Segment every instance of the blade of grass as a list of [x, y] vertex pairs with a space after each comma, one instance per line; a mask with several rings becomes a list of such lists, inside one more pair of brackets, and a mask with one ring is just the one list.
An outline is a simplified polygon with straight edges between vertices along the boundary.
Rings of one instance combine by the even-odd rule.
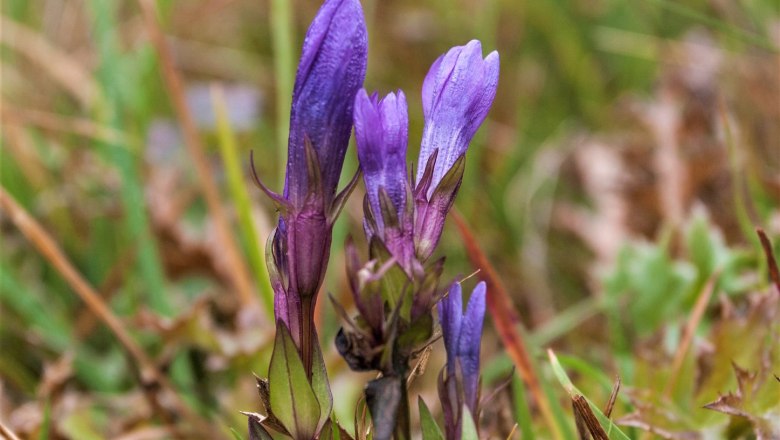
[[59, 313], [60, 309], [47, 309], [46, 304], [40, 302], [40, 298], [32, 292], [23, 284], [19, 282], [11, 269], [4, 262], [0, 262], [0, 302], [7, 306], [22, 318], [27, 328], [38, 333], [47, 346], [57, 351], [65, 351], [71, 343], [70, 326], [67, 320]]
[[233, 237], [229, 220], [221, 204], [219, 191], [210, 170], [208, 160], [192, 115], [186, 102], [181, 78], [174, 64], [170, 48], [166, 42], [163, 32], [157, 20], [154, 0], [138, 0], [149, 35], [157, 53], [162, 69], [162, 74], [180, 126], [188, 152], [194, 164], [200, 189], [204, 196], [220, 242], [225, 252], [232, 284], [242, 304], [247, 306], [256, 302], [248, 270]]
[[588, 399], [584, 397], [583, 393], [573, 384], [552, 350], [548, 348], [547, 352], [554, 374], [560, 383], [573, 399], [579, 396], [586, 400], [591, 410], [594, 414], [602, 427], [606, 427], [606, 433], [610, 439], [629, 440], [629, 437], [624, 433], [608, 418], [601, 412], [601, 410]]
[[514, 418], [521, 431], [521, 438], [524, 439], [531, 440], [535, 439], [532, 414], [526, 398], [524, 386], [522, 381], [518, 375], [514, 375], [511, 383], [513, 400], [514, 414]]
[[277, 144], [275, 150], [279, 152], [278, 163], [281, 178], [284, 174], [287, 158], [282, 147], [287, 145], [289, 128], [289, 115], [291, 104], [294, 74], [293, 38], [291, 4], [290, 0], [271, 0], [271, 32], [272, 36], [276, 99], [276, 134]]
[[[124, 207], [125, 237], [130, 238], [138, 245], [138, 264], [140, 274], [145, 283], [145, 291], [150, 307], [156, 312], [170, 317], [173, 311], [166, 294], [166, 284], [161, 261], [145, 207], [142, 181], [138, 168], [136, 152], [117, 142], [106, 142], [109, 160], [115, 165], [121, 176], [120, 198]], [[125, 124], [122, 113], [124, 78], [120, 66], [119, 42], [117, 41], [114, 3], [98, 0], [94, 0], [89, 3], [92, 14], [94, 35], [98, 48], [100, 63], [97, 72], [97, 76], [104, 90], [105, 100], [98, 104], [96, 111], [99, 122], [117, 132], [122, 132]]]
[[244, 238], [251, 266], [254, 270], [255, 278], [266, 311], [270, 316], [273, 311], [273, 293], [266, 264], [264, 246], [259, 242], [252, 217], [250, 198], [247, 191], [237, 153], [238, 149], [232, 129], [230, 125], [230, 120], [221, 87], [215, 84], [211, 89], [212, 101], [216, 118], [220, 152], [227, 175], [230, 193], [237, 210], [240, 228]]
[[18, 436], [12, 431], [8, 428], [0, 421], [0, 434], [1, 434], [6, 438], [10, 440], [20, 440]]
[[488, 284], [487, 306], [497, 331], [509, 355], [517, 367], [520, 375], [528, 387], [549, 427], [557, 439], [574, 438], [570, 426], [561, 419], [563, 412], [558, 402], [546, 392], [538, 374], [539, 368], [532, 356], [526, 344], [527, 339], [524, 334], [520, 320], [516, 313], [510, 297], [499, 278], [497, 273], [479, 246], [473, 234], [463, 218], [457, 211], [453, 209], [452, 216], [455, 221], [473, 265], [481, 270], [481, 276]]
[[0, 116], [17, 124], [23, 123], [32, 125], [48, 131], [71, 133], [127, 148], [129, 144], [133, 143], [126, 134], [113, 128], [96, 123], [88, 119], [79, 117], [69, 117], [54, 113], [31, 109], [26, 109], [10, 105], [5, 101], [0, 108]]
[[684, 17], [686, 17], [718, 30], [734, 38], [742, 41], [770, 51], [774, 53], [780, 52], [780, 49], [767, 37], [750, 32], [702, 13], [681, 2], [666, 0], [651, 0], [652, 2], [669, 11]]
[[222, 434], [204, 421], [188, 407], [166, 378], [159, 370], [153, 361], [133, 338], [122, 322], [111, 310], [96, 291], [76, 269], [47, 231], [0, 185], [0, 208], [46, 260], [53, 266], [80, 298], [113, 333], [130, 356], [141, 380], [141, 386], [145, 391], [154, 412], [161, 408], [157, 400], [159, 393], [151, 394], [156, 389], [167, 391], [166, 402], [175, 405], [176, 411], [190, 421], [193, 426], [216, 439], [223, 438]]

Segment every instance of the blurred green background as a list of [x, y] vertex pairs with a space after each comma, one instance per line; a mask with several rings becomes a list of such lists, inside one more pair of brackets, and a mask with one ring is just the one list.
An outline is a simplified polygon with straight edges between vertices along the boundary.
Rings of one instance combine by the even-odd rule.
[[[701, 407], [737, 386], [730, 360], [745, 369], [780, 374], [775, 325], [757, 326], [756, 303], [771, 311], [778, 306], [754, 299], [767, 288], [768, 267], [753, 228], [762, 226], [777, 244], [780, 233], [780, 5], [774, 0], [542, 0], [363, 0], [369, 34], [369, 64], [365, 87], [383, 93], [402, 88], [408, 96], [410, 121], [409, 161], [415, 162], [423, 122], [419, 88], [431, 62], [451, 47], [479, 38], [485, 52], [500, 51], [501, 77], [493, 110], [469, 149], [465, 179], [456, 204], [512, 295], [561, 428], [551, 429], [516, 376], [510, 387], [499, 387], [512, 372], [500, 340], [488, 323], [483, 344], [483, 395], [498, 394], [485, 405], [481, 432], [494, 438], [575, 438], [571, 409], [541, 349], [552, 346], [586, 395], [603, 407], [616, 374], [625, 383], [615, 416], [633, 416], [626, 425], [672, 433], [711, 432], [724, 438], [750, 438], [762, 416], [736, 420]], [[243, 411], [259, 409], [252, 371], [262, 376], [267, 369], [273, 330], [264, 257], [265, 241], [277, 220], [271, 203], [252, 185], [248, 152], [253, 149], [258, 174], [272, 189], [282, 189], [291, 88], [303, 35], [321, 2], [297, 0], [160, 0], [152, 3], [183, 90], [171, 89], [139, 2], [120, 0], [3, 0], [0, 51], [2, 58], [0, 184], [61, 248], [66, 258], [120, 318], [123, 327], [171, 383], [160, 392], [179, 395], [183, 402], [154, 407], [148, 394], [159, 392], [134, 369], [136, 361], [83, 302], [48, 258], [23, 236], [3, 204], [0, 284], [0, 421], [23, 438], [214, 438], [192, 430], [197, 419], [229, 438], [231, 427], [245, 436]], [[349, 430], [365, 377], [349, 371], [331, 345], [340, 323], [323, 294], [317, 316], [339, 417]], [[355, 192], [335, 228], [330, 268], [323, 290], [349, 305], [341, 245], [349, 234], [362, 241], [362, 187]], [[449, 225], [439, 249], [451, 279], [474, 271], [456, 228]], [[681, 365], [673, 363], [694, 306], [714, 273], [717, 283]], [[435, 380], [444, 358], [437, 343], [425, 373], [412, 385], [437, 415]], [[761, 381], [747, 414], [778, 414], [780, 393]], [[190, 146], [174, 101], [177, 97], [193, 118], [199, 143]], [[346, 183], [358, 165], [351, 145], [342, 177]], [[217, 204], [204, 197], [204, 189], [216, 191]], [[640, 438], [639, 429], [624, 428], [627, 436]]]

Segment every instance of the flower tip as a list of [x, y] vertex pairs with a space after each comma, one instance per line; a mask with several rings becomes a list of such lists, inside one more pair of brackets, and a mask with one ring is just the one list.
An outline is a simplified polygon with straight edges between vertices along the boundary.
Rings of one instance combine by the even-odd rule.
[[486, 306], [486, 283], [482, 281], [477, 284], [473, 290], [467, 306], [466, 315], [469, 320], [473, 322], [480, 322], [480, 326], [484, 317]]
[[481, 297], [485, 297], [486, 295], [486, 290], [487, 286], [485, 281], [480, 281], [475, 287], [472, 293], [472, 297], [477, 296]]

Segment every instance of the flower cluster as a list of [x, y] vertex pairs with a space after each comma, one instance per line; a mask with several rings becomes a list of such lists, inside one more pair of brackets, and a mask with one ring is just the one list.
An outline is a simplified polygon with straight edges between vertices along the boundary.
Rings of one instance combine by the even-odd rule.
[[[355, 99], [354, 121], [358, 155], [366, 187], [364, 228], [369, 242], [369, 261], [362, 265], [352, 245], [348, 245], [348, 273], [359, 319], [353, 319], [340, 312], [347, 324], [337, 335], [337, 348], [353, 370], [378, 370], [383, 376], [367, 385], [366, 400], [373, 415], [376, 438], [403, 437], [408, 436], [408, 427], [403, 426], [408, 411], [405, 386], [410, 360], [433, 338], [433, 308], [442, 296], [439, 287], [444, 259], [429, 261], [440, 239], [445, 221], [463, 179], [466, 152], [470, 142], [486, 116], [495, 96], [499, 69], [498, 53], [493, 52], [483, 58], [481, 44], [475, 39], [464, 46], [454, 47], [435, 61], [424, 81], [422, 95], [425, 123], [415, 178], [411, 178], [407, 168], [408, 120], [406, 98], [401, 90], [383, 97], [360, 90]], [[485, 285], [481, 283], [475, 291], [466, 320], [469, 327], [461, 332], [461, 311], [454, 312], [460, 305], [460, 284], [454, 284], [448, 299], [444, 299], [439, 313], [448, 353], [448, 367], [442, 383], [442, 393], [448, 438], [460, 436], [461, 407], [465, 404], [473, 415], [477, 410], [479, 336], [484, 308]]]
[[332, 226], [345, 201], [358, 181], [357, 177], [339, 194], [337, 188], [352, 127], [354, 98], [364, 81], [367, 63], [367, 34], [362, 8], [358, 0], [327, 0], [319, 10], [306, 35], [294, 85], [290, 118], [287, 167], [283, 194], [279, 195], [269, 189], [255, 176], [255, 181], [275, 203], [280, 213], [278, 224], [268, 245], [268, 265], [274, 294], [274, 311], [276, 319], [276, 338], [267, 380], [258, 380], [258, 387], [267, 415], [249, 414], [250, 438], [271, 438], [265, 428], [271, 428], [298, 440], [316, 439], [329, 422], [333, 402], [313, 322], [316, 299], [326, 271], [332, 238]]
[[266, 415], [249, 413], [250, 439], [270, 438], [267, 427], [297, 440], [327, 437], [334, 428], [329, 419], [333, 403], [313, 321], [314, 308], [328, 262], [334, 221], [357, 182], [358, 174], [340, 194], [337, 187], [351, 130], [354, 125], [358, 157], [365, 184], [364, 228], [368, 241], [368, 261], [363, 260], [351, 239], [345, 249], [347, 272], [358, 316], [353, 318], [340, 305], [333, 303], [345, 324], [336, 337], [336, 347], [353, 370], [380, 372], [380, 377], [366, 384], [365, 397], [373, 419], [373, 439], [410, 438], [406, 384], [411, 360], [435, 338], [434, 310], [438, 302], [448, 362], [442, 373], [440, 387], [448, 440], [459, 438], [465, 410], [473, 417], [478, 414], [479, 348], [486, 292], [484, 283], [478, 284], [463, 315], [460, 283], [439, 285], [445, 258], [431, 259], [463, 178], [466, 149], [487, 115], [496, 93], [499, 65], [497, 51], [483, 57], [481, 44], [476, 40], [451, 49], [434, 62], [421, 87], [425, 122], [415, 174], [407, 168], [408, 118], [406, 97], [401, 90], [383, 97], [362, 88], [366, 70], [367, 46], [364, 17], [358, 0], [326, 0], [308, 29], [293, 91], [286, 176], [283, 194], [274, 193], [255, 177], [259, 186], [274, 201], [281, 215], [268, 247], [269, 270], [275, 294], [276, 338], [267, 380], [257, 380]]

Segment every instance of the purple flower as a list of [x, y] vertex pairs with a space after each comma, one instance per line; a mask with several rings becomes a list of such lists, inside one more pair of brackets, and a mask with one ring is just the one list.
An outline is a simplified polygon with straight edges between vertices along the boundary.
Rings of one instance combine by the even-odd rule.
[[462, 179], [464, 155], [472, 138], [484, 120], [494, 99], [498, 82], [499, 66], [499, 55], [494, 51], [483, 59], [480, 41], [472, 40], [466, 45], [453, 48], [434, 62], [424, 81], [422, 95], [425, 123], [416, 179], [415, 200], [417, 211], [415, 226], [415, 238], [418, 257], [424, 260], [429, 257], [438, 243], [447, 213], [451, 207]]
[[462, 304], [462, 291], [460, 283], [454, 283], [451, 287], [448, 295], [439, 302], [438, 309], [447, 357], [447, 365], [439, 388], [449, 438], [458, 438], [462, 418], [461, 409], [465, 405], [475, 418], [478, 412], [480, 355], [480, 344], [486, 305], [486, 283], [480, 282], [474, 289], [464, 314]]
[[391, 93], [381, 100], [376, 92], [370, 96], [362, 89], [356, 96], [355, 103], [354, 122], [358, 155], [365, 182], [367, 202], [365, 229], [370, 241], [374, 236], [381, 240], [405, 268], [413, 255], [411, 203], [407, 207], [407, 192], [410, 192], [406, 161], [406, 154], [408, 138], [408, 120], [406, 98], [402, 91]]
[[328, 262], [333, 223], [356, 179], [339, 195], [336, 191], [352, 126], [354, 98], [365, 77], [367, 58], [367, 33], [362, 9], [358, 0], [326, 0], [310, 26], [305, 39], [294, 86], [290, 122], [287, 169], [283, 196], [273, 193], [256, 179], [265, 192], [274, 200], [280, 211], [279, 223], [270, 246], [269, 268], [275, 293], [275, 316], [288, 326], [306, 361], [310, 351], [310, 340], [313, 327], [311, 320], [317, 293], [322, 282]]
[[[318, 189], [316, 197], [321, 197], [326, 207], [333, 201], [340, 176], [352, 126], [354, 96], [362, 86], [365, 77], [367, 61], [367, 33], [362, 9], [359, 0], [327, 0], [320, 9], [310, 26], [305, 38], [294, 87], [291, 112], [287, 170], [284, 195], [293, 205], [302, 206], [312, 195], [312, 189]], [[308, 140], [316, 153], [320, 181], [316, 183], [306, 154]]]

